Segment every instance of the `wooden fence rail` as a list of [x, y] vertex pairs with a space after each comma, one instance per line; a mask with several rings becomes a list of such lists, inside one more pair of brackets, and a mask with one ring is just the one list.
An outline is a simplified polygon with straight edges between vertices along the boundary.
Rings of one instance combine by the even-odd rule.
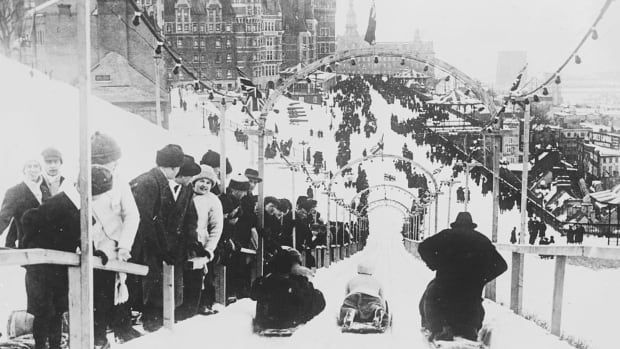
[[[561, 335], [562, 311], [563, 305], [564, 285], [567, 257], [574, 257], [597, 258], [611, 260], [620, 260], [620, 248], [612, 247], [578, 246], [529, 245], [495, 244], [496, 248], [500, 251], [512, 252], [512, 266], [511, 270], [510, 297], [511, 302], [510, 307], [516, 314], [522, 315], [523, 297], [523, 263], [518, 263], [527, 254], [536, 255], [555, 256], [555, 266], [551, 321], [551, 333], [557, 336]], [[416, 257], [420, 257], [417, 251], [420, 241], [404, 239], [404, 243], [406, 250]], [[497, 299], [491, 299], [493, 302]]]

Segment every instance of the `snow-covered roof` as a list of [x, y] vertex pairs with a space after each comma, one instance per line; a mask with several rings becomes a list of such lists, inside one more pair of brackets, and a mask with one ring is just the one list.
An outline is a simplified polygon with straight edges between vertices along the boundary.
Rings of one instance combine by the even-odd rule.
[[592, 199], [602, 203], [614, 205], [620, 204], [620, 185], [617, 185], [610, 190], [607, 190], [591, 193], [590, 196]]
[[437, 96], [432, 100], [426, 103], [432, 104], [443, 105], [474, 105], [481, 104], [481, 101], [475, 98], [465, 95], [465, 93], [457, 89], [454, 89], [446, 94], [441, 96]]

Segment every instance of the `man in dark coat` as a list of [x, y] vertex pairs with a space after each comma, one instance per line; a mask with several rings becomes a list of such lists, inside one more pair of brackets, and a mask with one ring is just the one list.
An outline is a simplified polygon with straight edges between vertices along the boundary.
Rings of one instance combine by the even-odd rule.
[[325, 300], [323, 295], [320, 291], [315, 289], [313, 285], [304, 274], [301, 266], [301, 256], [295, 249], [282, 249], [273, 257], [273, 272], [263, 277], [257, 278], [252, 285], [251, 298], [257, 301], [254, 325], [256, 330], [265, 329], [282, 329], [295, 327], [310, 320], [322, 312], [325, 307]]
[[[185, 159], [182, 148], [177, 145], [168, 145], [157, 152], [156, 167], [132, 180], [130, 184], [140, 215], [140, 222], [131, 254], [136, 262], [149, 266], [149, 272], [139, 283], [141, 287], [136, 287], [129, 293], [133, 295], [134, 304], [138, 306], [142, 303], [144, 328], [148, 331], [158, 330], [163, 325], [163, 263], [175, 266], [175, 270], [182, 271], [187, 258], [186, 249], [186, 239], [191, 219], [185, 217], [191, 202], [192, 189], [176, 180]], [[183, 273], [178, 271], [175, 275], [175, 305], [182, 305], [183, 283]], [[135, 285], [135, 280], [131, 284]]]
[[[27, 298], [27, 311], [34, 316], [33, 333], [35, 344], [35, 349], [47, 348], [46, 343], [48, 341], [50, 349], [60, 349], [62, 330], [62, 314], [68, 310], [68, 278], [66, 266], [48, 264], [26, 266], [26, 275], [25, 279]], [[41, 206], [26, 211], [22, 218], [23, 229], [22, 248], [36, 248], [51, 249], [74, 253], [79, 245], [80, 237], [80, 197], [75, 188], [71, 187], [45, 201]]]
[[29, 160], [24, 165], [23, 169], [24, 177], [24, 181], [8, 189], [4, 197], [0, 210], [0, 236], [8, 226], [9, 228], [5, 245], [11, 248], [22, 247], [22, 226], [21, 219], [24, 213], [29, 209], [37, 207], [51, 196], [45, 181], [42, 176], [42, 169], [40, 163], [35, 160]]
[[430, 269], [436, 271], [436, 276], [429, 284], [420, 302], [420, 312], [422, 320], [422, 326], [431, 332], [431, 339], [452, 340], [455, 335], [472, 340], [477, 340], [477, 334], [481, 327], [484, 316], [481, 295], [484, 285], [506, 271], [507, 267], [506, 263], [487, 237], [474, 230], [477, 225], [472, 222], [471, 214], [464, 212], [460, 212], [450, 229], [443, 230], [439, 234], [429, 237], [420, 244], [418, 250], [420, 256]]

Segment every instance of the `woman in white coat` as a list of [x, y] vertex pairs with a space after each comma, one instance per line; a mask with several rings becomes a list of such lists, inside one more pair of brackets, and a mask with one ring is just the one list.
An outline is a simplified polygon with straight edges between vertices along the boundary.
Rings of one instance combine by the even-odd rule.
[[210, 191], [217, 182], [217, 176], [212, 167], [202, 164], [201, 173], [193, 178], [193, 187], [195, 195], [193, 199], [197, 214], [196, 238], [189, 250], [194, 255], [189, 257], [202, 257], [201, 261], [205, 264], [203, 268], [184, 270], [184, 304], [178, 314], [178, 319], [184, 319], [197, 314], [209, 315], [217, 312], [212, 309], [215, 299], [215, 291], [213, 274], [215, 250], [222, 234], [223, 226], [223, 210], [219, 198]]

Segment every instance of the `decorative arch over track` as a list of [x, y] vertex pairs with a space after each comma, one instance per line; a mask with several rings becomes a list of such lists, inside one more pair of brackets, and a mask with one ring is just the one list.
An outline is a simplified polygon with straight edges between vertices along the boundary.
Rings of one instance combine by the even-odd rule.
[[484, 104], [491, 114], [495, 114], [496, 110], [492, 97], [484, 88], [481, 83], [472, 78], [460, 70], [444, 61], [436, 58], [429, 59], [405, 50], [397, 49], [370, 47], [372, 48], [354, 49], [336, 53], [322, 58], [306, 66], [284, 81], [269, 97], [261, 110], [261, 114], [266, 115], [272, 110], [276, 101], [281, 95], [285, 94], [289, 87], [299, 80], [305, 79], [309, 74], [313, 73], [323, 67], [344, 61], [348, 61], [355, 58], [372, 56], [387, 57], [398, 57], [429, 65], [442, 71], [450, 75], [467, 86], [481, 101]]
[[[358, 164], [375, 159], [394, 159], [404, 161], [409, 163], [414, 167], [424, 172], [428, 177], [433, 185], [434, 193], [433, 193], [435, 204], [434, 225], [435, 233], [437, 232], [438, 222], [438, 205], [439, 185], [433, 174], [423, 166], [411, 159], [409, 159], [399, 155], [387, 154], [376, 154], [354, 160], [348, 163], [336, 172], [330, 180], [328, 184], [327, 191], [331, 193], [334, 180], [340, 174]], [[327, 201], [327, 218], [326, 222], [327, 226], [327, 231], [330, 231], [331, 203], [331, 199]], [[330, 234], [327, 234], [327, 241], [330, 245]]]
[[373, 205], [372, 207], [368, 208], [367, 212], [371, 213], [370, 212], [381, 207], [389, 207], [394, 208], [400, 211], [403, 215], [403, 217], [405, 217], [409, 216], [409, 212], [408, 212], [402, 207], [389, 202], [384, 202], [383, 205]]
[[407, 190], [403, 187], [397, 185], [391, 184], [384, 184], [386, 183], [382, 184], [371, 186], [359, 192], [351, 199], [351, 203], [355, 202], [359, 197], [365, 193], [383, 188], [392, 188], [404, 193], [411, 197], [414, 201], [415, 200], [419, 198], [416, 196], [408, 190]]
[[363, 208], [368, 208], [375, 204], [383, 202], [386, 203], [390, 203], [394, 205], [397, 205], [404, 209], [407, 214], [411, 215], [412, 213], [410, 209], [405, 205], [399, 201], [387, 198], [382, 198], [368, 203], [367, 205], [363, 206]]

